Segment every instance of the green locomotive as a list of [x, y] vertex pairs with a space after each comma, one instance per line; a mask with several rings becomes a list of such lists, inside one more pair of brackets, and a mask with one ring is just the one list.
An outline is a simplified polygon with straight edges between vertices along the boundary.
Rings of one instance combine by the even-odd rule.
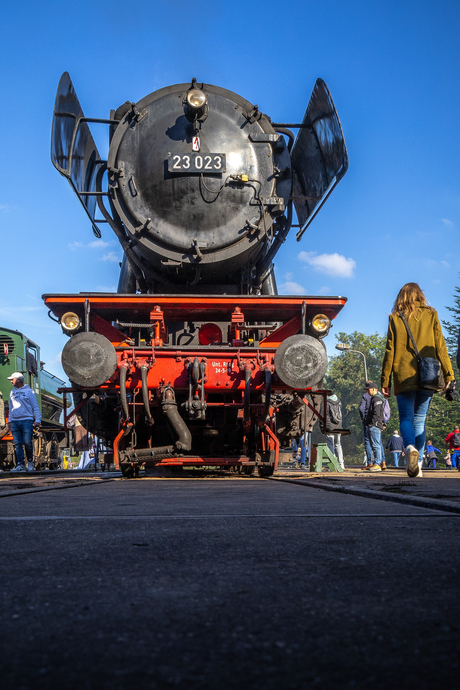
[[42, 413], [42, 423], [39, 431], [34, 433], [34, 461], [36, 469], [56, 469], [60, 462], [60, 447], [65, 446], [66, 435], [63, 425], [60, 421], [63, 405], [62, 395], [57, 390], [66, 383], [44, 369], [44, 363], [40, 361], [40, 347], [23, 334], [16, 330], [0, 327], [0, 469], [9, 471], [14, 465], [14, 449], [12, 437], [7, 431], [6, 425], [8, 418], [8, 400], [11, 389], [11, 382], [7, 379], [15, 371], [23, 373], [25, 381], [35, 393]]

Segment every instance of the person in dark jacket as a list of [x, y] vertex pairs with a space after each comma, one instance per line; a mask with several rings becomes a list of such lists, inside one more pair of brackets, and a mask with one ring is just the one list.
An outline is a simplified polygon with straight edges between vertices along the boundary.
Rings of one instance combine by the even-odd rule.
[[[362, 421], [363, 427], [364, 445], [366, 457], [366, 465], [369, 466], [373, 463], [372, 452], [369, 436], [368, 428], [366, 424], [366, 418], [370, 403], [371, 397], [366, 389], [362, 397], [358, 410]], [[367, 380], [365, 384], [369, 383]]]
[[394, 466], [397, 467], [399, 466], [399, 459], [404, 450], [404, 443], [402, 439], [397, 430], [395, 430], [393, 434], [388, 441], [385, 447], [388, 450], [392, 453]]
[[385, 467], [384, 462], [384, 458], [382, 450], [381, 432], [384, 425], [384, 400], [378, 393], [377, 385], [370, 380], [366, 385], [366, 389], [371, 397], [369, 408], [366, 417], [366, 425], [368, 428], [369, 437], [374, 457], [374, 463], [367, 467], [367, 471], [380, 471]]
[[[364, 392], [358, 409], [363, 425], [363, 429], [364, 445], [366, 457], [365, 467], [374, 464], [372, 449], [369, 437], [369, 431], [366, 423], [366, 419], [372, 397], [366, 388]], [[385, 451], [382, 442], [382, 458], [385, 458]], [[371, 381], [366, 381], [366, 387], [370, 382]], [[377, 394], [382, 395], [379, 390]], [[389, 413], [387, 418], [389, 421]]]

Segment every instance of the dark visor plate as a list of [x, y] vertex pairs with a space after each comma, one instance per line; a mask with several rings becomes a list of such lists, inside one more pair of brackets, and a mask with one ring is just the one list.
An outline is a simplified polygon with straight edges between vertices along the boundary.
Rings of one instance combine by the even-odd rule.
[[313, 90], [302, 124], [304, 125], [300, 130], [295, 141], [291, 154], [293, 170], [293, 200], [300, 227], [297, 237], [299, 241], [304, 232], [332, 191], [348, 169], [348, 155], [339, 118], [329, 91], [323, 79], [318, 79]]
[[87, 122], [80, 121], [84, 115], [69, 75], [66, 71], [60, 80], [56, 96], [52, 127], [51, 150], [51, 158], [54, 165], [61, 174], [67, 178], [78, 196], [91, 221], [96, 234], [101, 235], [94, 221], [96, 208], [96, 197], [83, 194], [83, 192], [94, 192], [99, 155]]

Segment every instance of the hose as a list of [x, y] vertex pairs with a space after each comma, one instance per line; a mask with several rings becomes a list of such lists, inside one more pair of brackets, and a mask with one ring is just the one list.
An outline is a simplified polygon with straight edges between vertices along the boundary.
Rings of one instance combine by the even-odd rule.
[[269, 411], [271, 395], [271, 385], [272, 377], [270, 369], [265, 369], [265, 397], [264, 418], [264, 422], [268, 415]]
[[187, 451], [191, 450], [192, 442], [191, 433], [178, 411], [174, 391], [170, 386], [165, 389], [162, 405], [162, 410], [177, 435], [178, 439], [175, 443], [176, 450], [183, 450]]
[[123, 415], [126, 421], [129, 419], [129, 415], [128, 408], [126, 388], [127, 372], [127, 366], [121, 366], [120, 369], [119, 379], [120, 387], [120, 397], [123, 411]]
[[154, 421], [151, 415], [150, 409], [149, 398], [149, 394], [147, 384], [147, 377], [149, 368], [145, 365], [142, 365], [141, 368], [142, 393], [143, 401], [148, 424], [153, 426]]
[[251, 372], [251, 368], [245, 368], [245, 382], [244, 405], [244, 419], [246, 422], [249, 418], [250, 393]]

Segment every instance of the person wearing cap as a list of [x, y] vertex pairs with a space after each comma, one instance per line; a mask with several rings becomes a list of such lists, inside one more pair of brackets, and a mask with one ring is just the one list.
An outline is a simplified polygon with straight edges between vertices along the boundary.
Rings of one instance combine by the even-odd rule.
[[365, 422], [368, 429], [370, 442], [374, 457], [374, 462], [366, 468], [369, 471], [381, 471], [384, 460], [384, 456], [382, 450], [381, 432], [384, 426], [384, 400], [378, 393], [377, 385], [371, 381], [366, 382], [366, 389], [371, 398]]
[[[363, 394], [358, 410], [363, 424], [363, 430], [364, 446], [366, 458], [364, 465], [364, 469], [374, 464], [372, 449], [369, 436], [369, 429], [366, 422], [367, 415], [372, 398], [369, 394], [366, 387]], [[385, 458], [385, 452], [382, 443], [382, 458]], [[366, 386], [371, 381], [365, 381]], [[381, 395], [379, 390], [377, 394]]]
[[24, 448], [25, 448], [29, 472], [34, 470], [32, 434], [34, 427], [39, 427], [41, 423], [41, 414], [35, 394], [29, 386], [24, 383], [24, 375], [19, 372], [15, 372], [7, 378], [12, 382], [13, 388], [10, 394], [9, 399], [8, 425], [13, 437], [17, 462], [16, 466], [11, 472], [25, 472]]

